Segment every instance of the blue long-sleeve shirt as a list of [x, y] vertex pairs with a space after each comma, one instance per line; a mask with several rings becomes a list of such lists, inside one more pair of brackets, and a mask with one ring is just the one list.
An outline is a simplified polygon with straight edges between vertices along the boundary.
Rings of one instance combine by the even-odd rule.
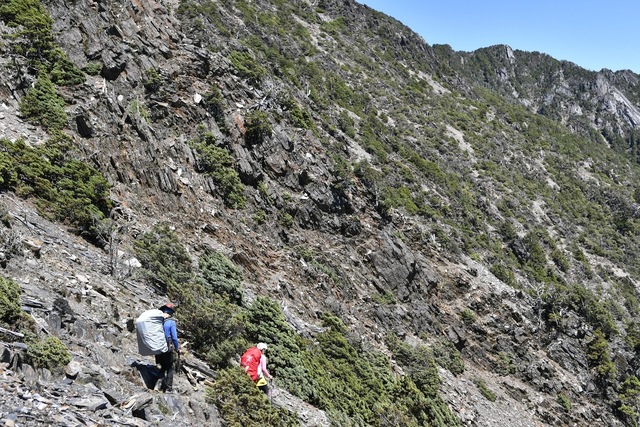
[[179, 348], [179, 341], [178, 343], [176, 324], [174, 320], [172, 319], [166, 319], [163, 325], [165, 336], [167, 339], [167, 341], [170, 337], [173, 342], [175, 349], [178, 350]]

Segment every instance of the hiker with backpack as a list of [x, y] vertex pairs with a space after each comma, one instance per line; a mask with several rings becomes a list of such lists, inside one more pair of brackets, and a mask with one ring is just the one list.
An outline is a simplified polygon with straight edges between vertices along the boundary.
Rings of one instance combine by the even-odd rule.
[[175, 313], [175, 307], [170, 302], [157, 309], [147, 310], [138, 318], [136, 322], [139, 351], [140, 355], [154, 355], [156, 363], [161, 367], [159, 375], [162, 379], [161, 388], [165, 393], [173, 393], [173, 354], [174, 350], [180, 354], [179, 342], [177, 336], [176, 322], [172, 318]]
[[264, 353], [265, 353], [268, 348], [268, 344], [262, 342], [257, 344], [257, 346], [249, 348], [241, 357], [241, 364], [260, 390], [262, 390], [268, 397], [269, 393], [269, 388], [266, 378], [273, 379], [267, 368], [267, 359]]
[[167, 344], [167, 351], [155, 356], [156, 363], [161, 365], [160, 377], [163, 377], [162, 390], [167, 393], [173, 393], [173, 364], [174, 360], [173, 355], [174, 349], [178, 354], [180, 351], [177, 335], [176, 322], [172, 318], [175, 313], [175, 309], [172, 303], [168, 303], [160, 308], [165, 319], [163, 324], [164, 334]]

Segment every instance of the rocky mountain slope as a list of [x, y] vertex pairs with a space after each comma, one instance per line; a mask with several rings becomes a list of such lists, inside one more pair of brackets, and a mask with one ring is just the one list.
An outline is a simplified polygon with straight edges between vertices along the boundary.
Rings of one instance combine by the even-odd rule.
[[[22, 306], [32, 315], [38, 337], [58, 336], [73, 356], [63, 371], [34, 366], [33, 353], [9, 325], [3, 325], [0, 419], [8, 425], [154, 425], [168, 421], [180, 425], [233, 425], [221, 396], [222, 362], [199, 349], [185, 356], [176, 396], [149, 390], [153, 362], [136, 355], [134, 320], [141, 312], [179, 295], [139, 249], [147, 234], [166, 224], [180, 241], [193, 277], [206, 274], [204, 258], [220, 253], [242, 272], [242, 294], [234, 310], [250, 312], [267, 298], [276, 302], [287, 324], [310, 350], [328, 357], [319, 370], [339, 380], [328, 387], [314, 373], [310, 355], [300, 356], [312, 385], [286, 371], [303, 365], [273, 357], [276, 385], [272, 403], [291, 412], [301, 425], [420, 425], [417, 419], [439, 426], [451, 419], [438, 403], [440, 398], [459, 424], [477, 426], [586, 425], [634, 425], [640, 403], [637, 383], [640, 330], [634, 319], [638, 312], [638, 128], [640, 124], [638, 76], [630, 71], [589, 72], [547, 56], [497, 46], [465, 54], [429, 44], [398, 22], [353, 1], [112, 1], [40, 2], [51, 18], [53, 41], [81, 73], [81, 82], [61, 84], [60, 55], [48, 56], [8, 11], [18, 0], [0, 2], [1, 33], [14, 35], [0, 44], [0, 135], [6, 155], [16, 160], [19, 149], [7, 143], [22, 140], [26, 147], [45, 148], [67, 138], [73, 149], [39, 155], [53, 163], [63, 157], [82, 162], [108, 180], [108, 203], [95, 196], [93, 215], [81, 215], [69, 205], [61, 213], [53, 208], [58, 198], [40, 193], [41, 181], [24, 179], [34, 167], [22, 158], [13, 169], [2, 162], [4, 275], [20, 285]], [[385, 366], [385, 393], [396, 394], [393, 408], [367, 402], [362, 409], [336, 405], [328, 395], [352, 371], [335, 371], [336, 343], [374, 366]], [[30, 90], [42, 88], [42, 68], [63, 101], [64, 119], [58, 129], [50, 116], [26, 114]], [[440, 380], [425, 381], [415, 362], [432, 363]], [[396, 403], [415, 388], [429, 396], [420, 403]], [[277, 344], [276, 335], [247, 334]], [[343, 342], [325, 332], [342, 328]], [[194, 346], [193, 331], [182, 331]], [[179, 326], [194, 321], [185, 314]], [[274, 415], [273, 424], [289, 423]]]

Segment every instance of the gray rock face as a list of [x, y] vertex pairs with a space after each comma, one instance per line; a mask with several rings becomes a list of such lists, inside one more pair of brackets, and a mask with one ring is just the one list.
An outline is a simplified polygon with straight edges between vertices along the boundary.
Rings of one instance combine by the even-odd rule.
[[412, 297], [412, 289], [419, 273], [418, 268], [417, 261], [414, 255], [401, 240], [385, 233], [382, 237], [380, 250], [369, 254], [369, 258], [380, 276], [385, 282], [385, 287], [390, 290], [394, 291], [400, 300], [406, 302]]
[[[318, 133], [288, 124], [278, 98], [288, 96], [288, 88], [268, 79], [260, 88], [239, 75], [227, 53], [246, 50], [236, 34], [224, 38], [224, 48], [212, 53], [207, 37], [221, 37], [222, 30], [188, 36], [175, 14], [181, 2], [144, 0], [116, 2], [81, 0], [70, 2], [52, 0], [44, 3], [54, 20], [57, 41], [75, 65], [100, 64], [100, 76], [88, 76], [84, 85], [58, 89], [67, 104], [69, 131], [80, 149], [78, 154], [110, 180], [123, 251], [114, 257], [40, 216], [30, 203], [6, 193], [0, 195], [13, 219], [11, 227], [2, 226], [1, 264], [4, 274], [15, 279], [24, 290], [23, 304], [38, 321], [39, 333], [59, 336], [72, 351], [73, 361], [59, 373], [34, 368], [29, 364], [24, 343], [0, 344], [0, 419], [24, 425], [159, 425], [224, 425], [215, 407], [206, 401], [203, 382], [177, 377], [178, 395], [164, 395], [153, 391], [156, 370], [152, 360], [138, 360], [132, 319], [164, 298], [138, 281], [132, 242], [156, 222], [174, 225], [192, 255], [216, 247], [245, 269], [247, 287], [256, 295], [267, 294], [291, 309], [286, 320], [309, 340], [319, 332], [317, 313], [328, 311], [340, 316], [364, 344], [386, 351], [383, 338], [391, 332], [415, 344], [453, 343], [466, 362], [466, 371], [456, 376], [441, 368], [442, 393], [455, 413], [469, 426], [594, 425], [621, 425], [610, 409], [615, 402], [584, 398], [584, 393], [594, 396], [597, 389], [585, 347], [590, 330], [568, 315], [561, 334], [540, 325], [535, 302], [525, 291], [518, 295], [478, 264], [457, 254], [443, 255], [423, 219], [407, 218], [379, 210], [379, 188], [341, 178], [331, 155], [350, 155], [348, 163], [375, 157], [339, 130], [335, 139], [322, 130], [324, 117], [315, 117]], [[20, 118], [18, 102], [34, 80], [24, 58], [6, 56], [5, 38], [0, 46], [0, 75], [5, 76], [0, 87], [0, 137], [40, 145], [49, 135]], [[216, 146], [228, 148], [250, 201], [245, 212], [226, 208], [220, 198], [220, 185], [200, 172], [197, 157], [188, 141], [198, 134], [198, 124], [215, 134]], [[637, 108], [616, 90], [616, 84], [638, 85], [636, 74], [602, 73], [592, 82], [591, 93], [561, 110], [562, 117], [583, 116], [591, 121], [593, 104], [622, 124], [640, 124]], [[277, 387], [273, 402], [297, 413], [303, 426], [331, 425], [325, 414]], [[536, 109], [573, 94], [577, 83], [562, 73], [556, 73], [550, 94], [521, 93], [518, 100]], [[253, 110], [270, 109], [274, 133], [259, 144], [249, 145], [244, 141], [244, 116]], [[507, 88], [520, 58], [511, 49], [499, 49], [506, 60], [496, 75]], [[638, 373], [634, 356], [614, 348], [616, 367], [627, 375]], [[204, 105], [212, 84], [222, 92], [222, 120]], [[325, 268], [324, 272], [291, 254], [295, 248], [309, 249]], [[485, 400], [473, 380], [483, 377], [499, 396], [495, 403]], [[145, 87], [147, 69], [158, 70], [162, 88], [151, 94]], [[511, 249], [523, 264], [532, 256], [521, 240], [515, 239]], [[566, 414], [556, 401], [560, 393], [571, 397], [575, 410]], [[329, 48], [320, 44], [318, 22], [307, 26], [319, 51]], [[459, 319], [464, 308], [474, 310], [478, 319], [470, 326]], [[294, 233], [276, 223], [283, 212], [292, 216]], [[495, 373], [506, 361], [513, 361], [515, 373], [503, 376]], [[341, 2], [356, 23], [359, 17], [355, 2]], [[257, 211], [265, 212], [265, 225], [249, 225]], [[416, 38], [397, 36], [397, 44], [417, 43]], [[16, 30], [0, 24], [0, 34], [10, 34]], [[290, 57], [304, 58], [306, 53], [296, 50]], [[257, 189], [262, 182], [268, 189], [268, 196]], [[18, 245], [11, 245], [10, 232], [15, 234]], [[225, 30], [242, 33], [242, 26]]]

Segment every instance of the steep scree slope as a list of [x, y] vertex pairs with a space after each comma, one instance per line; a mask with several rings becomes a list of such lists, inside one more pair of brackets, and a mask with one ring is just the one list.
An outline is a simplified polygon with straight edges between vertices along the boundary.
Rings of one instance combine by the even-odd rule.
[[[150, 424], [166, 417], [183, 425], [219, 424], [217, 409], [184, 378], [178, 380], [186, 393], [169, 397], [147, 391], [142, 380], [129, 323], [143, 310], [165, 300], [138, 277], [132, 242], [157, 223], [170, 224], [193, 257], [217, 250], [242, 268], [248, 303], [265, 294], [279, 303], [290, 325], [313, 342], [321, 314], [328, 311], [342, 320], [361, 349], [380, 350], [395, 364], [386, 337], [391, 333], [410, 345], [423, 344], [445, 358], [462, 355], [464, 371], [439, 367], [441, 396], [464, 425], [620, 425], [631, 422], [639, 401], [624, 394], [624, 382], [639, 370], [633, 316], [637, 314], [637, 169], [634, 133], [637, 128], [637, 77], [631, 73], [590, 73], [540, 55], [497, 47], [467, 55], [429, 44], [396, 21], [352, 1], [205, 1], [42, 1], [53, 20], [56, 40], [73, 63], [86, 72], [86, 83], [58, 88], [69, 120], [66, 130], [80, 150], [77, 156], [109, 178], [118, 249], [97, 247], [42, 218], [31, 204], [8, 192], [2, 197], [12, 217], [10, 230], [27, 243], [35, 238], [37, 251], [15, 251], [4, 271], [24, 288], [23, 302], [41, 322], [41, 333], [60, 336], [75, 358], [64, 380], [17, 360], [21, 348], [4, 344], [2, 416], [39, 426], [51, 417], [62, 424]], [[27, 123], [18, 106], [37, 76], [10, 40], [2, 46], [2, 137], [38, 146], [49, 138], [41, 127]], [[196, 146], [204, 141], [229, 153], [240, 183], [214, 172], [228, 166], [222, 161], [213, 165]], [[326, 416], [281, 391], [282, 404], [295, 406], [304, 425], [328, 424]], [[607, 332], [606, 359], [595, 359], [595, 331]], [[606, 360], [615, 366], [614, 377], [600, 374]], [[206, 376], [208, 368], [194, 358], [192, 370]], [[3, 34], [16, 31], [2, 25]]]

